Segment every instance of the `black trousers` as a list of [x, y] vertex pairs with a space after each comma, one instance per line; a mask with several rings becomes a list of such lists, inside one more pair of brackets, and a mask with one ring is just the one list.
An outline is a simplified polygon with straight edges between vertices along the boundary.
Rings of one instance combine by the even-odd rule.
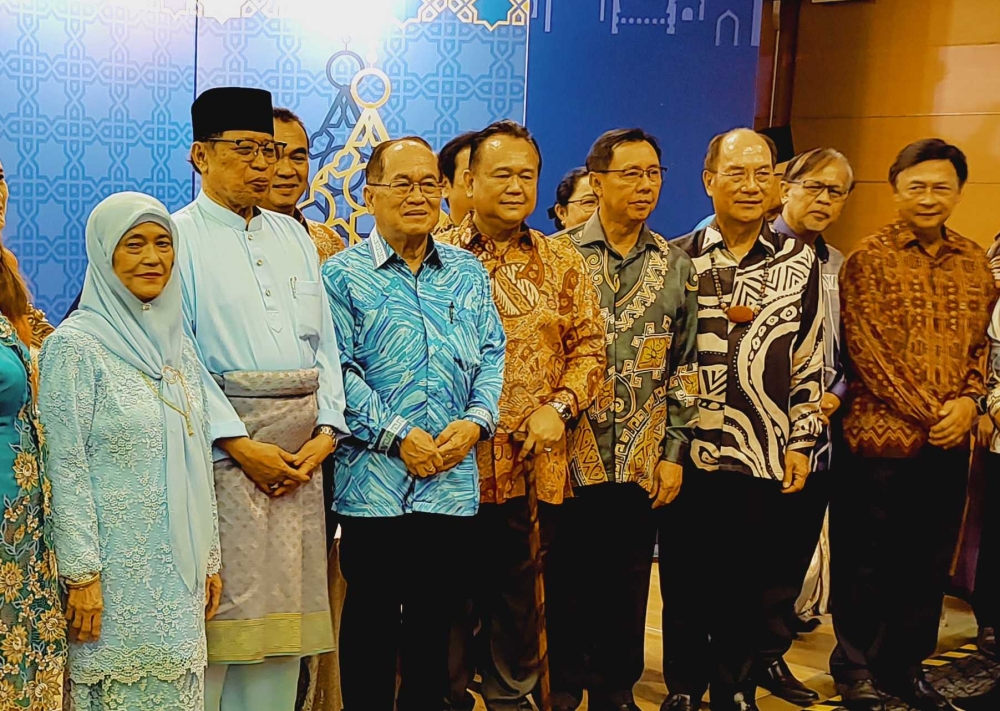
[[773, 590], [796, 575], [804, 546], [789, 545], [789, 521], [793, 527], [803, 507], [801, 494], [783, 494], [779, 483], [732, 472], [704, 472], [688, 466], [680, 495], [671, 505], [658, 511], [660, 584], [663, 601], [663, 673], [669, 692], [700, 698], [711, 684], [714, 708], [729, 710], [738, 693], [753, 699], [752, 667], [772, 636], [771, 625], [777, 613]]
[[[530, 527], [526, 497], [520, 497], [501, 504], [483, 504], [475, 518], [478, 574], [473, 608], [479, 612], [482, 626], [477, 640], [478, 664], [482, 677], [482, 695], [489, 711], [512, 711], [531, 707], [527, 699], [539, 680], [538, 621], [536, 613], [534, 585], [535, 578], [529, 548]], [[555, 534], [560, 507], [539, 502], [539, 519], [543, 564]]]
[[984, 456], [986, 487], [983, 504], [981, 537], [977, 563], [974, 594], [974, 607], [979, 627], [1000, 628], [1000, 454], [985, 451]]
[[575, 497], [563, 503], [562, 520], [550, 561], [548, 616], [551, 666], [554, 699], [567, 705], [580, 702], [584, 688], [590, 689], [590, 709], [600, 711], [607, 706], [617, 707], [633, 700], [632, 690], [643, 674], [646, 614], [655, 537], [655, 528], [649, 495], [637, 484], [608, 483], [576, 488]]
[[[341, 528], [340, 561], [347, 588], [341, 626], [340, 651], [342, 690], [345, 711], [438, 711], [444, 708], [449, 631], [456, 606], [460, 604], [463, 580], [469, 573], [467, 549], [473, 519], [425, 513], [413, 513], [391, 518], [340, 517]], [[394, 706], [398, 657], [401, 674], [398, 706]]]
[[795, 605], [801, 593], [803, 584], [821, 537], [830, 497], [830, 482], [838, 475], [829, 471], [818, 471], [811, 474], [802, 492], [788, 496], [788, 519], [784, 544], [790, 548], [787, 566], [781, 566], [776, 572], [774, 580], [768, 582], [764, 600], [768, 621], [758, 658], [759, 667], [765, 668], [788, 652], [794, 642], [797, 617]]
[[945, 450], [927, 446], [911, 459], [883, 459], [852, 457], [841, 470], [831, 506], [832, 603], [837, 644], [830, 661], [832, 676], [839, 682], [868, 679], [895, 682], [919, 674], [923, 660], [935, 652], [943, 600], [962, 519], [968, 481], [969, 449]]

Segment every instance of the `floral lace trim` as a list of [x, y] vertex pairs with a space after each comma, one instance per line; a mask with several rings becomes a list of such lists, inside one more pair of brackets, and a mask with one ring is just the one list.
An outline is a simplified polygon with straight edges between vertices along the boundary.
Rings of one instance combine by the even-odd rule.
[[134, 649], [112, 648], [100, 648], [92, 650], [76, 645], [71, 646], [68, 675], [73, 682], [79, 684], [95, 685], [108, 680], [126, 684], [133, 684], [145, 677], [153, 677], [164, 682], [173, 682], [185, 675], [202, 673], [207, 665], [207, 652], [204, 640], [182, 642], [167, 652], [158, 645], [142, 645]]

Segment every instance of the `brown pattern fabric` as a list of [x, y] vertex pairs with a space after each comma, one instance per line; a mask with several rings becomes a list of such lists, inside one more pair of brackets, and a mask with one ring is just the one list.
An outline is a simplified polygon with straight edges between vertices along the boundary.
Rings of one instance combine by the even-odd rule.
[[985, 394], [986, 331], [997, 294], [988, 261], [980, 246], [950, 230], [944, 230], [944, 243], [936, 256], [930, 256], [904, 222], [897, 220], [863, 241], [846, 261], [841, 277], [844, 334], [851, 365], [850, 406], [844, 421], [844, 435], [852, 451], [871, 457], [912, 457], [925, 445], [930, 428], [940, 420], [938, 413], [945, 402], [965, 395], [977, 399]]
[[[481, 443], [477, 452], [480, 472], [481, 502], [500, 503], [525, 494], [523, 465], [516, 461], [520, 449], [513, 436], [535, 410], [551, 401], [566, 403], [575, 417], [592, 403], [600, 388], [606, 366], [604, 324], [596, 292], [589, 283], [589, 272], [581, 256], [568, 241], [550, 241], [539, 232], [526, 228], [501, 252], [491, 238], [480, 233], [470, 214], [459, 226], [441, 233], [435, 239], [467, 249], [477, 256], [490, 275], [493, 296], [507, 336], [506, 366], [497, 433], [492, 442]], [[539, 500], [558, 505], [571, 493], [566, 437], [549, 452], [537, 456], [534, 463]]]

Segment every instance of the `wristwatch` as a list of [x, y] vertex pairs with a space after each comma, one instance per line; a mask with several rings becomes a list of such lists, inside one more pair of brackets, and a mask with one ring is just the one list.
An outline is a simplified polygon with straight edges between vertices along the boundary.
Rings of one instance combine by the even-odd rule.
[[566, 423], [572, 418], [572, 412], [569, 406], [560, 401], [553, 400], [547, 403], [547, 404], [556, 410], [563, 422]]
[[334, 427], [327, 425], [319, 425], [314, 429], [313, 434], [314, 437], [322, 434], [329, 436], [336, 444], [337, 438], [337, 433]]

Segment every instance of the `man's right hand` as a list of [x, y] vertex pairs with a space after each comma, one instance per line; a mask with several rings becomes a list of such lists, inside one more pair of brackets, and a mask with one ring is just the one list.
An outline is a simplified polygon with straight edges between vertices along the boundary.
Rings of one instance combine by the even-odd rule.
[[310, 481], [310, 476], [306, 473], [300, 473], [294, 466], [295, 455], [287, 452], [276, 445], [254, 441], [247, 437], [220, 440], [216, 443], [238, 463], [246, 476], [265, 494], [272, 497], [279, 497]]
[[443, 465], [443, 458], [433, 437], [424, 430], [414, 427], [407, 435], [400, 445], [400, 456], [410, 474], [419, 478], [425, 478], [435, 475]]

